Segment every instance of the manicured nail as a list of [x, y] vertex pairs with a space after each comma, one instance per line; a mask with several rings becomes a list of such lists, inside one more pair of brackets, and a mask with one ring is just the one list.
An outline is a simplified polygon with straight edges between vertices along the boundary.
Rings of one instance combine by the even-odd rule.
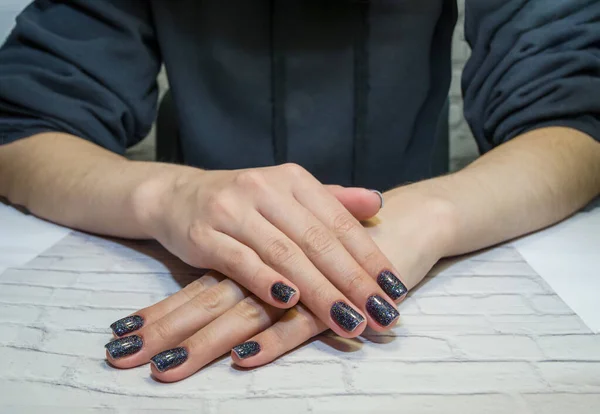
[[142, 317], [138, 315], [132, 315], [119, 320], [110, 325], [110, 327], [114, 333], [116, 335], [120, 337], [127, 334], [140, 329], [144, 325], [144, 321]]
[[377, 279], [377, 282], [387, 295], [394, 300], [398, 299], [407, 293], [407, 288], [394, 274], [387, 270], [380, 273]]
[[186, 349], [182, 347], [171, 349], [160, 353], [151, 358], [152, 362], [159, 372], [163, 372], [167, 370], [171, 369], [184, 363], [188, 358], [188, 353]]
[[106, 344], [105, 347], [110, 355], [112, 359], [117, 359], [122, 358], [126, 356], [134, 354], [141, 350], [143, 343], [142, 338], [136, 335], [132, 335], [114, 340]]
[[380, 208], [383, 208], [384, 204], [384, 198], [383, 194], [379, 191], [377, 190], [371, 189], [368, 191], [370, 191], [378, 195], [380, 199]]
[[279, 301], [284, 303], [288, 303], [297, 292], [291, 287], [280, 282], [276, 282], [271, 288], [271, 293], [274, 298]]
[[380, 296], [378, 295], [374, 295], [369, 297], [366, 303], [366, 309], [370, 316], [378, 322], [382, 326], [388, 327], [399, 315], [399, 312], [389, 303]]
[[353, 331], [364, 321], [364, 317], [354, 309], [342, 301], [337, 301], [331, 308], [330, 313], [331, 317], [335, 320], [337, 324], [345, 330], [349, 332]]
[[243, 343], [232, 348], [233, 352], [235, 352], [239, 359], [244, 359], [253, 356], [260, 352], [261, 348], [259, 343], [254, 341], [250, 341]]

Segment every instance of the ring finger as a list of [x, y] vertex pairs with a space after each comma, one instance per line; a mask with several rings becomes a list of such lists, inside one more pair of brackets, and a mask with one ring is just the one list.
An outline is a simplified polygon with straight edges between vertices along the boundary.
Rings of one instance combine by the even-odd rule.
[[239, 303], [234, 307], [189, 338], [182, 342], [178, 347], [159, 353], [152, 358], [152, 374], [159, 380], [165, 382], [171, 382], [180, 380], [193, 374], [210, 362], [228, 352], [235, 345], [265, 329], [276, 321], [284, 314], [285, 310], [269, 306], [252, 295]]
[[247, 296], [248, 292], [236, 283], [226, 278], [217, 285], [202, 292], [171, 312], [151, 324], [146, 325], [133, 335], [123, 337], [111, 342], [106, 345], [107, 351], [107, 357], [111, 364], [120, 368], [129, 368], [147, 363], [153, 355], [176, 345], [207, 325], [233, 307]]

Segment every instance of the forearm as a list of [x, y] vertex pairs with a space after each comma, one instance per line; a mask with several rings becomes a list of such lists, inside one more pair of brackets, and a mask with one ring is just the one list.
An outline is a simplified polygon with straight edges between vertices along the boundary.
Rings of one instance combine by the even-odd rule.
[[516, 138], [486, 154], [466, 168], [454, 174], [416, 184], [413, 189], [428, 193], [449, 201], [454, 210], [453, 238], [444, 255], [456, 255], [480, 249], [551, 225], [569, 216], [585, 205], [600, 193], [600, 145], [590, 137], [573, 129], [553, 127], [533, 131]]
[[149, 177], [162, 176], [167, 178], [190, 168], [174, 165], [131, 161], [84, 140], [63, 133], [48, 133], [34, 136], [0, 147], [0, 195], [6, 197], [11, 203], [24, 206], [35, 215], [66, 226], [104, 235], [131, 238], [145, 238], [149, 236], [139, 220], [141, 206], [134, 196]]

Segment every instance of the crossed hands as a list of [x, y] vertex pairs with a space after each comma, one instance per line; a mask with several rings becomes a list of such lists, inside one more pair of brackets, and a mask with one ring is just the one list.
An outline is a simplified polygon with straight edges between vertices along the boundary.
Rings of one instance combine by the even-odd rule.
[[[214, 269], [166, 299], [113, 323], [111, 327], [117, 338], [106, 345], [108, 361], [118, 368], [129, 368], [150, 362], [153, 376], [163, 382], [177, 381], [190, 376], [215, 359], [230, 351], [235, 365], [250, 367], [266, 364], [328, 328], [345, 338], [357, 337], [367, 327], [380, 332], [391, 329], [399, 317], [397, 305], [443, 254], [444, 236], [435, 230], [436, 221], [443, 215], [435, 202], [414, 191], [398, 189], [386, 196], [387, 209], [379, 210], [384, 201], [376, 191], [323, 185], [298, 165], [287, 165], [247, 170], [187, 173], [172, 180], [151, 182], [140, 190], [137, 200], [147, 206], [140, 218], [149, 234], [185, 262], [195, 267]], [[379, 223], [369, 228], [360, 223], [378, 214]]]

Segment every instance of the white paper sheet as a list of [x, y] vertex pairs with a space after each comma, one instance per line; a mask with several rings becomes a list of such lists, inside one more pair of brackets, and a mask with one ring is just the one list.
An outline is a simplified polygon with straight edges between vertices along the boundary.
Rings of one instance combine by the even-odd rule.
[[65, 228], [39, 219], [31, 215], [25, 214], [12, 207], [0, 202], [0, 274], [8, 267], [20, 266], [31, 260], [60, 240], [70, 232], [70, 229]]
[[589, 328], [595, 332], [600, 333], [600, 249], [600, 197], [579, 213], [569, 219], [550, 228], [515, 241], [514, 245], [528, 263], [555, 291], [571, 309], [579, 315]]

